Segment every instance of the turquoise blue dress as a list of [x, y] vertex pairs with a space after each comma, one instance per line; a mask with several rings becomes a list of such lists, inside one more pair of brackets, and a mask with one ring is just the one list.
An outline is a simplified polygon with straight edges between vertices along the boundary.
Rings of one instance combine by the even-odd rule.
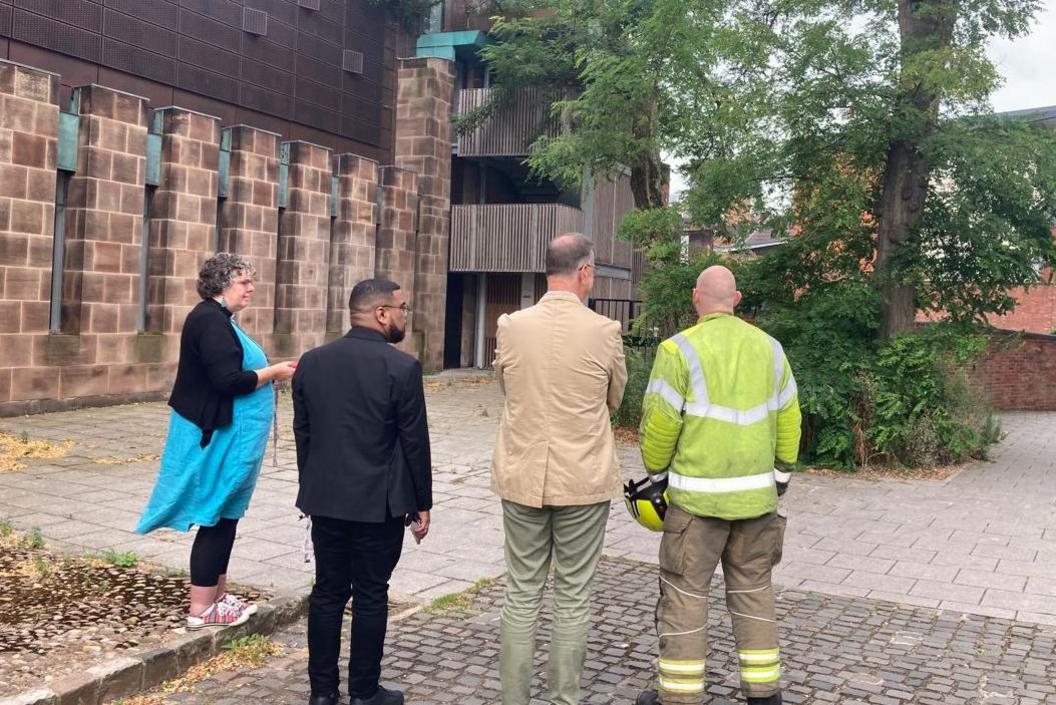
[[[271, 384], [265, 384], [251, 393], [233, 398], [232, 424], [215, 430], [208, 445], [200, 448], [201, 428], [172, 410], [160, 469], [153, 492], [136, 528], [136, 533], [147, 533], [163, 526], [187, 532], [192, 526], [213, 526], [221, 519], [238, 519], [245, 515], [258, 478], [274, 413], [274, 393]], [[254, 370], [267, 366], [267, 359], [262, 349], [231, 320], [244, 349], [242, 370]]]

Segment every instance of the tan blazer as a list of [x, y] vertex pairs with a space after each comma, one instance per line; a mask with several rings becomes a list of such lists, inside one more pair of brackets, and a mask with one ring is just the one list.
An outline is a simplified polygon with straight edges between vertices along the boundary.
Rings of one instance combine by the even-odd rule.
[[619, 323], [591, 311], [571, 292], [551, 292], [533, 306], [498, 319], [497, 354], [494, 367], [506, 397], [492, 464], [491, 487], [502, 499], [533, 507], [593, 504], [621, 496], [622, 484], [609, 415], [621, 402], [627, 378]]

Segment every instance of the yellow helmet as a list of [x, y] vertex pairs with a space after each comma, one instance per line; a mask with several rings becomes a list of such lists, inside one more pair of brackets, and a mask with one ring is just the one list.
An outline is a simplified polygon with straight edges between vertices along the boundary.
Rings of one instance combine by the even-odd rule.
[[661, 531], [668, 503], [666, 478], [659, 482], [652, 482], [648, 477], [638, 482], [628, 481], [624, 488], [624, 500], [628, 511], [637, 522], [644, 527], [653, 531]]

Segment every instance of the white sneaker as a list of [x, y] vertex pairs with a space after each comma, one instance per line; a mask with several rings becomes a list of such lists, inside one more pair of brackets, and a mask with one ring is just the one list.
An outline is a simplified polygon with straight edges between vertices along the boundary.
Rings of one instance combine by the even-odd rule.
[[215, 603], [199, 616], [187, 616], [186, 625], [188, 630], [197, 630], [207, 627], [222, 627], [235, 626], [245, 623], [250, 616], [246, 611], [231, 607], [224, 603]]

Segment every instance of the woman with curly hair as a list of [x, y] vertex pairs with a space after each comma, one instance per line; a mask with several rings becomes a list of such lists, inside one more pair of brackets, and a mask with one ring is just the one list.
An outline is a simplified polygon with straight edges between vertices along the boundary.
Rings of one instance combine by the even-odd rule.
[[236, 325], [234, 316], [250, 304], [256, 271], [246, 257], [222, 252], [210, 257], [201, 268], [196, 286], [202, 300], [187, 316], [182, 331], [177, 375], [169, 402], [172, 408], [168, 433], [155, 486], [135, 531], [143, 534], [162, 527], [185, 531], [198, 526], [190, 557], [190, 608], [187, 629], [242, 624], [256, 609], [226, 591], [227, 569], [236, 533], [237, 521], [245, 514], [260, 471], [274, 411], [272, 382], [291, 379], [296, 363], [288, 362], [269, 365], [262, 349]]

